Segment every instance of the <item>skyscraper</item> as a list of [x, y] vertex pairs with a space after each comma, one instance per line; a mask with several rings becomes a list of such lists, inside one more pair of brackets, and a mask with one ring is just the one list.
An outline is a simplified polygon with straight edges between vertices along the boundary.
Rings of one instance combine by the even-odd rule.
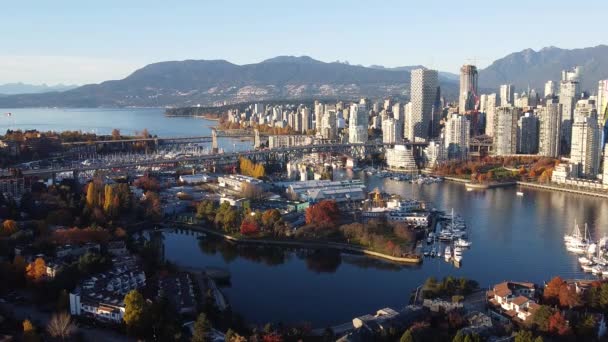
[[410, 89], [411, 97], [411, 123], [407, 137], [413, 137], [413, 141], [427, 141], [432, 131], [431, 124], [433, 117], [433, 112], [438, 90], [438, 74], [436, 70], [416, 69], [411, 71], [411, 85]]
[[608, 80], [600, 80], [598, 83], [598, 91], [596, 104], [597, 108], [599, 120], [603, 127], [608, 117]]
[[403, 131], [400, 129], [399, 120], [392, 117], [382, 121], [382, 135], [383, 143], [398, 143], [402, 141], [403, 137]]
[[514, 103], [514, 89], [513, 85], [509, 84], [505, 84], [500, 86], [500, 106], [504, 106], [513, 105]]
[[518, 153], [525, 154], [536, 154], [538, 151], [538, 137], [539, 122], [537, 117], [531, 113], [529, 111], [522, 116], [518, 119], [517, 139], [517, 149]]
[[550, 80], [545, 83], [544, 93], [544, 97], [550, 97], [556, 95], [555, 82], [551, 80]]
[[322, 119], [322, 126], [321, 131], [323, 139], [335, 139], [337, 134], [336, 129], [336, 111], [334, 106], [325, 106], [325, 112]]
[[314, 104], [314, 108], [315, 126], [316, 132], [319, 133], [321, 132], [322, 128], [323, 115], [325, 114], [324, 104], [319, 102], [320, 101], [315, 101]]
[[349, 121], [349, 143], [365, 143], [368, 138], [368, 115], [367, 108], [364, 101], [363, 104], [351, 104], [350, 110]]
[[579, 97], [580, 91], [579, 79], [580, 77], [580, 67], [576, 67], [571, 71], [562, 70], [562, 77], [560, 85], [559, 103], [562, 105], [561, 142], [562, 153], [567, 154], [570, 152], [571, 139], [572, 135], [572, 127], [574, 108]]
[[304, 107], [300, 109], [301, 113], [301, 133], [305, 133], [312, 128], [312, 117], [310, 109], [308, 107]]
[[448, 159], [460, 159], [465, 160], [468, 158], [470, 123], [466, 116], [457, 114], [451, 114], [446, 122], [444, 134], [444, 145], [447, 150]]
[[460, 69], [460, 84], [459, 107], [459, 113], [463, 114], [467, 111], [475, 109], [476, 101], [476, 97], [478, 93], [478, 72], [476, 66], [472, 65], [463, 65]]
[[576, 176], [583, 178], [596, 178], [599, 173], [602, 147], [601, 141], [602, 131], [598, 123], [597, 113], [594, 108], [589, 116], [582, 114], [577, 114], [572, 125], [572, 130], [570, 158], [570, 163], [573, 164]]
[[548, 99], [546, 106], [539, 109], [539, 150], [538, 154], [544, 156], [556, 158], [559, 157], [560, 151], [560, 137], [561, 133], [560, 129], [561, 121], [561, 114], [560, 105], [556, 100]]
[[494, 121], [495, 113], [497, 105], [497, 97], [496, 93], [493, 93], [486, 96], [485, 107], [483, 111], [485, 114], [485, 124], [486, 122], [485, 130], [485, 134], [489, 136], [494, 136]]
[[517, 140], [517, 124], [520, 114], [520, 109], [512, 106], [501, 106], [496, 109], [494, 120], [494, 132], [493, 141], [494, 153], [497, 155], [507, 155], [516, 154]]

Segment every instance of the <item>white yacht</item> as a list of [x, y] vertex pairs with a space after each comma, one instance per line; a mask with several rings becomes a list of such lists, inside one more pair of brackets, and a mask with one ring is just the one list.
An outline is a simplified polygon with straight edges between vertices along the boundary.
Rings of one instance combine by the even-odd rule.
[[452, 254], [450, 246], [448, 245], [445, 249], [444, 253], [444, 257], [446, 262], [449, 262], [452, 257]]
[[454, 250], [454, 259], [456, 262], [460, 262], [462, 259], [462, 251], [460, 247], [455, 247]]
[[570, 234], [566, 234], [564, 235], [564, 239], [565, 243], [577, 242], [582, 240], [582, 235], [580, 231], [580, 229], [577, 223], [575, 221], [575, 226], [572, 233]]
[[468, 241], [461, 238], [460, 238], [455, 241], [455, 246], [458, 247], [467, 248], [471, 246], [472, 244], [472, 243]]
[[588, 273], [592, 272], [594, 265], [592, 264], [588, 265], [581, 265], [581, 267], [583, 270], [583, 271]]
[[592, 265], [593, 263], [594, 262], [590, 259], [584, 256], [580, 257], [579, 256], [578, 260], [581, 265]]

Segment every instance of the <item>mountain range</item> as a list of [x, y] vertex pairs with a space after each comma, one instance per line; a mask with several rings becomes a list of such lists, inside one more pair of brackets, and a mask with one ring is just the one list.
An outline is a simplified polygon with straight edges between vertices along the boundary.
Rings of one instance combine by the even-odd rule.
[[[409, 95], [410, 71], [423, 66], [408, 66], [393, 68], [378, 66], [367, 67], [337, 62], [325, 63], [306, 56], [280, 56], [257, 63], [237, 65], [224, 60], [191, 60], [154, 63], [137, 70], [124, 79], [86, 85], [60, 92], [0, 96], [0, 107], [115, 107], [138, 106], [169, 107], [203, 105], [212, 105], [260, 100], [293, 99], [355, 99], [361, 97], [392, 97], [407, 99]], [[548, 80], [558, 81], [562, 70], [579, 65], [583, 67], [582, 89], [596, 92], [598, 80], [608, 78], [608, 46], [601, 45], [595, 47], [570, 50], [549, 47], [536, 51], [528, 49], [501, 58], [479, 72], [480, 92], [497, 91], [500, 84], [511, 83], [520, 89], [533, 87], [542, 94], [544, 83]], [[458, 75], [441, 71], [439, 75], [442, 94], [451, 100], [457, 99], [458, 91]]]
[[28, 94], [41, 93], [59, 91], [59, 92], [68, 90], [73, 89], [78, 87], [78, 85], [66, 85], [62, 84], [52, 85], [43, 84], [37, 85], [18, 82], [19, 83], [14, 83], [0, 84], [0, 95]]
[[593, 94], [597, 92], [598, 80], [608, 79], [608, 45], [600, 45], [593, 47], [567, 50], [555, 47], [547, 47], [537, 51], [529, 49], [510, 54], [503, 58], [497, 60], [487, 67], [479, 72], [479, 87], [497, 89], [501, 84], [512, 83], [518, 89], [534, 88], [542, 94], [544, 93], [544, 83], [549, 80], [559, 81], [561, 76], [561, 70], [570, 69], [576, 66], [582, 66], [581, 89], [586, 90]]

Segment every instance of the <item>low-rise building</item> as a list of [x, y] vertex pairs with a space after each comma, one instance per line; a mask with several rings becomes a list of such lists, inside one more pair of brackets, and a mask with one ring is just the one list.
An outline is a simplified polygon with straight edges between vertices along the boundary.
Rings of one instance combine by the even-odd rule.
[[145, 274], [138, 266], [127, 267], [128, 264], [124, 263], [121, 267], [115, 265], [113, 269], [107, 272], [93, 276], [80, 283], [74, 291], [69, 294], [70, 314], [78, 316], [87, 316], [102, 321], [116, 323], [121, 323], [125, 312], [124, 297], [129, 291], [145, 286], [146, 280]]
[[196, 313], [196, 303], [194, 282], [189, 273], [178, 273], [178, 274], [161, 277], [158, 280], [157, 297], [166, 296], [178, 313], [183, 314], [192, 313]]
[[228, 189], [239, 192], [242, 191], [243, 184], [262, 185], [263, 181], [252, 177], [241, 175], [230, 175], [218, 177], [218, 182], [220, 187], [228, 188]]
[[58, 246], [56, 250], [56, 254], [57, 258], [78, 257], [83, 255], [89, 252], [93, 252], [100, 253], [100, 245], [93, 243], [88, 243], [81, 245], [70, 245]]
[[320, 180], [311, 180], [313, 181], [295, 182], [289, 183], [287, 187], [287, 192], [292, 198], [308, 202], [318, 202], [324, 200], [333, 200], [339, 203], [343, 202], [360, 201], [366, 199], [366, 191], [365, 184], [360, 180], [344, 180], [340, 181]]
[[204, 174], [194, 174], [190, 175], [181, 175], [178, 180], [182, 183], [189, 184], [195, 184], [206, 183], [210, 181], [210, 179], [208, 175]]
[[493, 290], [487, 292], [489, 303], [502, 314], [508, 317], [509, 319], [524, 322], [530, 318], [539, 306], [533, 298], [536, 292], [534, 284], [525, 282], [504, 282], [494, 286]]

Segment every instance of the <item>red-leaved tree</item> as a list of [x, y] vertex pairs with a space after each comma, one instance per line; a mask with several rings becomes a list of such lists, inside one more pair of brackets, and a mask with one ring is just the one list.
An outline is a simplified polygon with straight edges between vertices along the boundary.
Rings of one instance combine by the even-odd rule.
[[323, 200], [318, 203], [313, 205], [306, 209], [306, 214], [305, 216], [307, 224], [312, 224], [318, 226], [331, 226], [336, 224], [339, 218], [340, 213], [336, 202], [332, 200]]
[[259, 232], [259, 227], [257, 223], [255, 221], [251, 220], [243, 220], [241, 224], [240, 230], [241, 234], [246, 235], [255, 234]]

